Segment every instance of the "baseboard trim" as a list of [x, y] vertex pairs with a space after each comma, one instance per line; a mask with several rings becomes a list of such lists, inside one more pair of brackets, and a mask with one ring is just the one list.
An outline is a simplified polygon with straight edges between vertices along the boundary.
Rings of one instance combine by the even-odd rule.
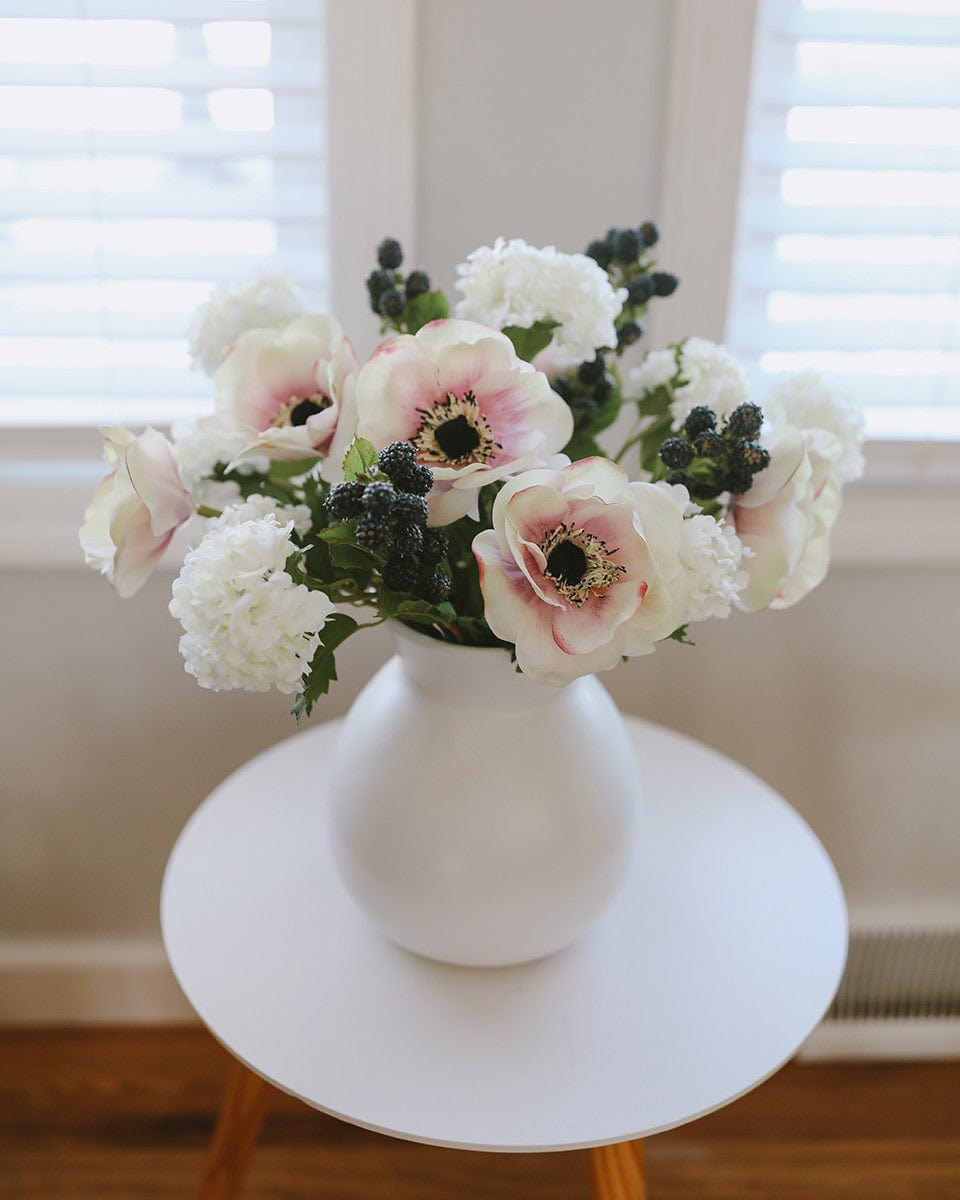
[[9, 1025], [68, 1024], [138, 1024], [191, 1022], [197, 1020], [170, 970], [160, 939], [97, 938], [45, 939], [0, 940], [0, 1022]]
[[856, 1020], [824, 1020], [814, 1031], [801, 1048], [798, 1057], [806, 1061], [895, 1060], [951, 1059], [960, 1057], [960, 1018], [934, 1018], [896, 1019], [883, 1018]]

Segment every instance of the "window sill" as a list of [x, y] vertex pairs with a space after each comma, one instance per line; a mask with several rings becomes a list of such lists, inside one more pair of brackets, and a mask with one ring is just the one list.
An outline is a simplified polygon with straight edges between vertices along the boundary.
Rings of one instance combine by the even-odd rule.
[[[867, 444], [867, 475], [845, 491], [844, 509], [833, 537], [833, 567], [857, 568], [912, 566], [947, 567], [960, 565], [960, 441], [910, 441], [875, 440]], [[96, 484], [105, 473], [97, 430], [87, 428], [8, 432], [4, 437], [5, 457], [0, 463], [0, 569], [57, 569], [85, 567], [77, 533]]]

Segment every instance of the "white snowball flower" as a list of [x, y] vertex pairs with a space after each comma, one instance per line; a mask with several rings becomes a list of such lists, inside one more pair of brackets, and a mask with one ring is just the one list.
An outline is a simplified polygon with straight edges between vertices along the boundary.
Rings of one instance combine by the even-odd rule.
[[250, 283], [218, 286], [198, 309], [189, 333], [191, 357], [195, 366], [212, 375], [220, 364], [229, 346], [244, 332], [253, 328], [274, 328], [282, 326], [303, 313], [303, 304], [297, 288], [290, 276], [282, 272], [263, 272]]
[[732, 528], [703, 513], [687, 518], [683, 524], [680, 557], [689, 589], [686, 598], [686, 606], [681, 624], [729, 617], [732, 606], [749, 581], [748, 573], [740, 567], [746, 550]]
[[[249, 435], [217, 414], [198, 419], [175, 422], [171, 430], [172, 438], [183, 479], [198, 505], [221, 509], [240, 501], [241, 493], [238, 484], [232, 481], [214, 481], [207, 478], [218, 463], [227, 464], [249, 444]], [[270, 462], [264, 455], [244, 460], [233, 469], [238, 474], [268, 470]]]
[[743, 367], [725, 347], [703, 338], [691, 337], [682, 344], [679, 362], [683, 382], [674, 388], [674, 399], [670, 406], [673, 430], [679, 430], [693, 408], [703, 405], [713, 410], [720, 421], [741, 404], [750, 400], [749, 384]]
[[298, 536], [305, 537], [312, 529], [312, 515], [309, 507], [303, 504], [287, 505], [270, 496], [259, 494], [252, 494], [242, 501], [225, 506], [219, 517], [212, 518], [207, 526], [207, 532], [213, 528], [223, 528], [237, 525], [247, 521], [258, 520], [270, 515], [274, 516], [279, 524], [290, 522]]
[[551, 345], [568, 366], [593, 357], [597, 348], [617, 346], [615, 323], [626, 298], [626, 289], [613, 289], [606, 272], [592, 259], [584, 255], [559, 253], [553, 245], [538, 250], [521, 239], [505, 240], [499, 237], [493, 247], [478, 247], [458, 268], [457, 288], [464, 295], [456, 307], [456, 316], [502, 329], [509, 326], [527, 328], [544, 319], [558, 322]]
[[293, 522], [280, 526], [273, 515], [213, 529], [185, 557], [183, 568], [174, 584], [169, 610], [185, 629], [179, 645], [187, 670], [201, 686], [214, 690], [266, 691], [273, 687], [288, 694], [298, 690], [318, 643], [318, 633], [335, 607], [326, 595], [295, 583], [285, 568], [289, 557], [300, 552], [290, 538]]
[[864, 469], [862, 446], [864, 435], [864, 420], [862, 412], [849, 395], [828, 385], [818, 373], [808, 370], [783, 376], [772, 385], [763, 406], [766, 414], [776, 415], [803, 431], [809, 446], [833, 463], [835, 473], [840, 482], [848, 482], [861, 477]]
[[712, 619], [727, 619], [739, 595], [748, 586], [749, 576], [741, 563], [751, 555], [737, 535], [732, 526], [702, 512], [696, 503], [691, 502], [686, 487], [660, 482], [655, 486], [668, 494], [683, 517], [679, 550], [681, 570], [670, 584], [677, 626]]
[[673, 349], [663, 349], [648, 353], [642, 364], [638, 367], [631, 370], [628, 375], [630, 397], [639, 398], [658, 389], [671, 381], [678, 373], [677, 359]]

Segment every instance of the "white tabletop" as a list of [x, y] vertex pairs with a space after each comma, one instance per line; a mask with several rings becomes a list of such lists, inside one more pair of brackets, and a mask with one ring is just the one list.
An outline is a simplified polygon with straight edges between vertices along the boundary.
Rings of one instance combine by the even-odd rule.
[[747, 1092], [785, 1063], [820, 1019], [838, 984], [846, 952], [846, 910], [835, 871], [820, 844], [795, 811], [756, 777], [712, 750], [662, 728], [630, 720], [643, 770], [644, 806], [635, 861], [623, 893], [597, 927], [573, 947], [539, 963], [500, 969], [459, 968], [428, 962], [397, 948], [372, 929], [338, 884], [327, 851], [323, 774], [337, 728], [334, 722], [296, 735], [246, 764], [209, 796], [186, 825], [169, 860], [160, 904], [166, 950], [185, 995], [216, 1037], [255, 1072], [319, 1109], [386, 1134], [438, 1145], [501, 1151], [574, 1149], [638, 1138], [692, 1120]]

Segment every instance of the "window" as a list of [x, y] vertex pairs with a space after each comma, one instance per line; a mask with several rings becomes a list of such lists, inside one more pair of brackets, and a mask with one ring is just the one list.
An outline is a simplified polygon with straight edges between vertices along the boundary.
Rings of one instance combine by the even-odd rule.
[[132, 0], [23, 0], [5, 4], [0, 22], [0, 427], [159, 423], [210, 407], [210, 382], [189, 367], [186, 333], [192, 311], [215, 283], [248, 278], [265, 266], [291, 270], [312, 306], [326, 307], [329, 291], [323, 0], [173, 0], [151, 7]]
[[852, 391], [865, 407], [871, 437], [960, 437], [960, 0], [762, 0], [759, 7], [751, 98], [748, 113], [727, 336], [731, 348], [761, 376], [808, 366], [827, 372]]

